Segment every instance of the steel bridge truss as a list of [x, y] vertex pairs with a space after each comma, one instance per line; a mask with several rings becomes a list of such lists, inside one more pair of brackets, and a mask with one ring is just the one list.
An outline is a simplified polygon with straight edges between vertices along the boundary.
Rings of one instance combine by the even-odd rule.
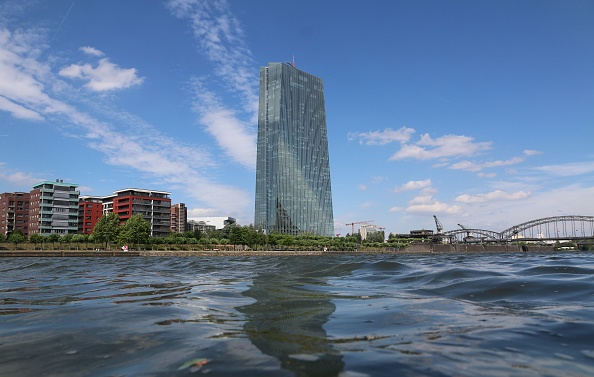
[[511, 227], [501, 232], [481, 229], [459, 229], [443, 232], [442, 237], [449, 238], [451, 242], [457, 242], [462, 240], [465, 242], [507, 242], [525, 240], [535, 241], [540, 240], [570, 240], [594, 238], [594, 216], [557, 216], [538, 219], [519, 224]]

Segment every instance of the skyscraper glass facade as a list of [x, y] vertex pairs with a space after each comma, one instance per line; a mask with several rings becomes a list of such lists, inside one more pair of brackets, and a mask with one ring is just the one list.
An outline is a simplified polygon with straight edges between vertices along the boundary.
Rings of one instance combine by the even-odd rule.
[[334, 236], [333, 215], [323, 80], [298, 69], [288, 63], [269, 63], [267, 67], [261, 67], [259, 100], [255, 213], [255, 226], [264, 229], [267, 233], [276, 232], [284, 234], [314, 234], [328, 236]]

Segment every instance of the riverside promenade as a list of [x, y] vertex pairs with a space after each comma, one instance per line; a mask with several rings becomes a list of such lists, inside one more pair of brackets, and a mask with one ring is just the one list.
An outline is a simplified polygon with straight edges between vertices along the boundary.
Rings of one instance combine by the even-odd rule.
[[486, 253], [497, 252], [501, 253], [518, 252], [551, 252], [555, 251], [553, 246], [537, 246], [515, 245], [441, 244], [421, 243], [402, 248], [364, 249], [352, 251], [322, 251], [286, 250], [209, 250], [195, 251], [175, 250], [171, 251], [165, 250], [133, 250], [125, 252], [119, 249], [105, 250], [0, 250], [0, 257], [181, 257], [202, 256], [206, 257], [227, 256], [291, 256], [344, 255], [379, 254], [426, 254], [435, 253], [439, 254], [456, 253]]

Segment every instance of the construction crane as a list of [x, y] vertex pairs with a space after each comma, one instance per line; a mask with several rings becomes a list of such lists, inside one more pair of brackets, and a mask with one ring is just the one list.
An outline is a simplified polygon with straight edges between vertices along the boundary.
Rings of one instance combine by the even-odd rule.
[[461, 224], [457, 224], [458, 226], [462, 228], [462, 229], [468, 231], [466, 232], [467, 234], [467, 238], [470, 237], [471, 237], [471, 233], [469, 229], [463, 225]]
[[354, 228], [355, 224], [368, 224], [374, 221], [375, 220], [372, 220], [368, 221], [357, 221], [350, 223], [345, 224], [348, 226], [350, 225], [352, 228], [351, 236], [352, 235], [354, 234]]
[[436, 216], [437, 215], [433, 215], [436, 225], [437, 230], [437, 234], [443, 234], [443, 227], [441, 223]]

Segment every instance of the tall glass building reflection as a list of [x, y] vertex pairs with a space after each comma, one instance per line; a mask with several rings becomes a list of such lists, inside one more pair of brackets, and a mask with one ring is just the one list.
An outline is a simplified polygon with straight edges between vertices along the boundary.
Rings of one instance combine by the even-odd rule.
[[265, 67], [261, 67], [260, 74], [255, 211], [255, 226], [264, 229], [266, 233], [275, 232], [286, 234], [314, 234], [328, 236], [333, 236], [334, 232], [328, 145], [325, 111], [323, 80], [286, 63], [270, 63]]

